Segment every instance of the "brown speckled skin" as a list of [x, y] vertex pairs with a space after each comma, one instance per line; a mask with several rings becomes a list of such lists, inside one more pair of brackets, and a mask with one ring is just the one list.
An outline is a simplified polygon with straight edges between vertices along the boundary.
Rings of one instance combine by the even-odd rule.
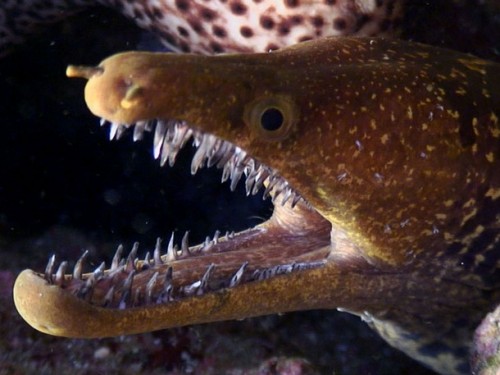
[[[212, 57], [130, 53], [118, 55], [103, 62], [104, 74], [91, 78], [86, 90], [86, 99], [94, 114], [116, 122], [128, 123], [155, 118], [176, 118], [235, 143], [266, 164], [278, 170], [312, 205], [318, 214], [301, 207], [294, 214], [278, 205], [272, 218], [266, 225], [273, 230], [283, 227], [283, 220], [291, 217], [291, 229], [303, 228], [311, 243], [330, 252], [326, 267], [242, 285], [237, 288], [160, 306], [113, 311], [85, 304], [28, 270], [21, 274], [15, 286], [15, 301], [23, 316], [36, 328], [58, 335], [90, 337], [122, 334], [144, 330], [308, 308], [342, 308], [361, 315], [391, 343], [441, 373], [466, 373], [466, 359], [473, 328], [499, 301], [500, 183], [500, 129], [498, 121], [500, 104], [500, 65], [457, 53], [421, 45], [375, 39], [326, 39], [296, 46], [272, 54]], [[255, 103], [271, 97], [291, 105], [293, 124], [277, 137], [264, 133], [244, 115]], [[331, 242], [325, 244], [331, 224]]]
[[208, 0], [162, 0], [153, 2], [145, 0], [135, 1], [107, 0], [17, 0], [3, 2], [0, 6], [0, 56], [10, 51], [14, 45], [22, 43], [27, 35], [43, 28], [43, 26], [77, 13], [86, 8], [101, 5], [116, 10], [132, 20], [139, 26], [153, 32], [166, 47], [174, 51], [210, 54], [225, 52], [265, 52], [303, 41], [325, 36], [359, 35], [357, 36], [390, 35], [401, 21], [403, 0], [349, 0], [325, 1], [269, 0], [254, 1], [234, 0], [230, 1]]

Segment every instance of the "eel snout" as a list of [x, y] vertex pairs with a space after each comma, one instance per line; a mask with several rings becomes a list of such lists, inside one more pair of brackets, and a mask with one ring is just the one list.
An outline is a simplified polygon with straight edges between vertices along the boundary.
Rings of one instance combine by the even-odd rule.
[[206, 56], [177, 56], [169, 54], [167, 58], [162, 58], [159, 54], [147, 53], [125, 52], [110, 57], [101, 62], [98, 66], [80, 66], [70, 65], [66, 72], [67, 76], [88, 79], [85, 89], [85, 100], [91, 112], [114, 123], [130, 125], [142, 120], [161, 117], [166, 118], [173, 118], [169, 111], [183, 107], [177, 102], [183, 95], [179, 92], [180, 88], [185, 86], [193, 80], [197, 75], [194, 70], [201, 66]]

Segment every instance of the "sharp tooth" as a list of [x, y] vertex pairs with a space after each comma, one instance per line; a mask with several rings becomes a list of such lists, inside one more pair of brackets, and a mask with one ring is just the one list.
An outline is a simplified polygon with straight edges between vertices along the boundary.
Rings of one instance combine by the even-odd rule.
[[160, 294], [157, 299], [157, 303], [161, 303], [170, 302], [172, 299], [173, 288], [172, 283], [172, 279], [173, 271], [172, 267], [168, 267], [166, 274], [165, 274], [163, 291]]
[[255, 165], [255, 161], [252, 159], [250, 158], [246, 158], [248, 159], [244, 161], [244, 170], [245, 176], [255, 175], [256, 171]]
[[88, 301], [92, 297], [93, 291], [93, 289], [95, 282], [94, 274], [90, 274], [85, 283], [77, 292], [76, 295], [79, 297]]
[[235, 191], [237, 184], [241, 178], [241, 177], [243, 173], [243, 169], [241, 167], [237, 167], [233, 169], [233, 173], [231, 175], [230, 191]]
[[163, 262], [161, 258], [161, 239], [159, 238], [157, 238], [156, 244], [153, 257], [154, 257], [154, 262], [155, 266], [159, 266], [163, 264]]
[[174, 246], [174, 233], [173, 231], [169, 241], [169, 242], [166, 255], [166, 262], [172, 262], [176, 260], [176, 250]]
[[154, 289], [156, 285], [159, 273], [160, 272], [155, 272], [151, 278], [148, 282], [146, 286], [146, 304], [151, 304], [152, 300], [153, 292], [154, 294]]
[[133, 132], [133, 141], [135, 142], [142, 139], [147, 126], [147, 122], [145, 121], [140, 121], [135, 124]]
[[234, 155], [234, 148], [235, 147], [230, 144], [225, 142], [223, 146], [219, 152], [221, 153], [220, 159], [217, 163], [217, 168], [222, 168], [231, 160], [233, 155]]
[[230, 281], [229, 288], [237, 286], [241, 281], [242, 279], [242, 277], [248, 265], [248, 262], [246, 260], [238, 270], [233, 276]]
[[87, 249], [77, 261], [74, 267], [73, 274], [73, 278], [78, 280], [81, 279], [82, 275], [83, 263], [87, 256], [88, 256], [89, 252]]
[[127, 127], [122, 125], [120, 125], [117, 130], [115, 139], [118, 140], [122, 138], [123, 134], [125, 134]]
[[252, 176], [248, 176], [245, 182], [246, 195], [249, 196], [252, 192], [255, 181], [254, 177]]
[[200, 281], [200, 285], [197, 290], [197, 295], [201, 295], [205, 293], [207, 291], [209, 279], [216, 265], [212, 263], [207, 269], [205, 273]]
[[143, 269], [145, 269], [149, 268], [151, 260], [150, 258], [151, 256], [149, 251], [147, 251], [143, 261], [142, 268]]
[[201, 249], [202, 252], [205, 252], [211, 249], [213, 245], [213, 242], [211, 241], [209, 236], [206, 237]]
[[99, 281], [102, 277], [105, 269], [105, 262], [103, 262], [94, 270], [93, 274], [95, 279], [95, 281]]
[[[199, 291], [201, 285], [201, 281], [199, 280], [198, 280], [189, 285], [183, 287], [182, 290], [184, 292], [185, 296], [192, 296], [195, 292]], [[199, 293], [202, 294], [204, 293]]]
[[285, 189], [281, 203], [282, 206], [284, 206], [289, 199], [290, 199], [292, 195], [292, 191], [291, 188], [287, 187]]
[[258, 174], [256, 178], [255, 179], [255, 183], [253, 187], [252, 194], [253, 195], [257, 194], [263, 185], [264, 182], [270, 174], [270, 173], [267, 169], [262, 166], [260, 166], [258, 170]]
[[221, 232], [218, 230], [216, 230], [214, 234], [213, 241], [214, 245], [217, 245], [219, 240], [220, 234]]
[[104, 301], [103, 307], [111, 306], [113, 301], [114, 293], [114, 286], [112, 286], [108, 291], [105, 296]]
[[118, 131], [118, 129], [121, 125], [117, 123], [111, 123], [109, 134], [109, 139], [110, 141], [114, 139]]
[[220, 144], [218, 141], [217, 137], [216, 137], [212, 135], [209, 135], [205, 137], [209, 139], [207, 139], [207, 153], [206, 151], [207, 158], [215, 154], [217, 151], [220, 145]]
[[132, 306], [137, 306], [139, 305], [142, 298], [142, 287], [138, 287], [135, 291], [134, 296], [132, 303]]
[[119, 304], [118, 308], [121, 309], [125, 309], [128, 301], [129, 302], [130, 302], [132, 290], [133, 279], [135, 274], [135, 270], [132, 270], [129, 274], [122, 287], [122, 295]]
[[225, 153], [226, 152], [228, 143], [224, 142], [223, 140], [217, 139], [216, 138], [212, 151], [208, 156], [207, 165], [209, 167], [211, 167], [216, 164]]
[[194, 175], [201, 166], [202, 168], [206, 155], [207, 147], [206, 149], [207, 143], [204, 141], [208, 138], [207, 137], [203, 137], [202, 141], [193, 157], [191, 165], [191, 174]]
[[[161, 150], [161, 154], [160, 165], [164, 166], [167, 160], [169, 160], [173, 152], [173, 149], [171, 144], [168, 139], [168, 137], [166, 137], [163, 142]], [[175, 162], [175, 156], [177, 155], [173, 155], [172, 158], [172, 162], [168, 164], [170, 164], [170, 166], [173, 166]]]
[[300, 200], [301, 198], [301, 196], [296, 193], [294, 193], [293, 196], [291, 206], [293, 209]]
[[155, 131], [153, 144], [154, 146], [154, 159], [158, 159], [160, 155], [161, 149], [166, 133], [167, 129], [167, 125], [166, 123], [162, 121], [158, 121], [156, 127]]
[[273, 193], [272, 202], [274, 203], [278, 197], [286, 188], [287, 183], [283, 181], [279, 178], [277, 176], [276, 180], [279, 181], [275, 184]]
[[135, 242], [127, 258], [125, 266], [125, 270], [128, 272], [136, 270], [136, 260], [139, 244], [138, 242]]
[[175, 129], [174, 134], [174, 136], [172, 142], [173, 146], [177, 149], [181, 149], [189, 139], [193, 133], [193, 131], [184, 123], [176, 123], [174, 129]]
[[182, 239], [181, 244], [181, 255], [187, 256], [189, 251], [189, 231], [186, 231]]
[[45, 270], [45, 278], [49, 283], [53, 283], [53, 279], [52, 276], [54, 272], [55, 258], [55, 254], [50, 257]]
[[231, 172], [234, 166], [231, 158], [225, 165], [224, 165], [221, 179], [221, 183], [223, 183], [226, 181], [227, 181], [231, 174]]
[[101, 118], [100, 121], [100, 125], [101, 127], [105, 125], [106, 125], [107, 121], [103, 118]]
[[66, 261], [62, 261], [56, 273], [54, 283], [57, 285], [62, 286], [64, 279], [64, 275], [65, 275], [68, 264]]
[[120, 265], [120, 262], [122, 258], [123, 249], [123, 245], [120, 244], [117, 249], [112, 260], [111, 268], [110, 271], [112, 272], [117, 270]]
[[[268, 179], [268, 184], [265, 190], [263, 195], [263, 199], [267, 198], [271, 193], [271, 192], [280, 180], [276, 175], [270, 175]], [[278, 194], [275, 192], [274, 196], [276, 196]]]

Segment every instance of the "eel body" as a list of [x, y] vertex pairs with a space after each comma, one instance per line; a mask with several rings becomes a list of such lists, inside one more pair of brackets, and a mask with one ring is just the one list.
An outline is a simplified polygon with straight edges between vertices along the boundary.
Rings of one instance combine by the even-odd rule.
[[244, 183], [250, 195], [262, 190], [273, 199], [274, 213], [268, 221], [240, 233], [208, 238], [204, 243], [190, 247], [186, 235], [179, 247], [159, 241], [152, 255], [138, 261], [136, 245], [127, 257], [119, 247], [110, 268], [100, 265], [94, 272], [82, 274], [83, 259], [77, 261], [72, 274], [66, 274], [66, 261], [57, 268], [51, 259], [44, 275], [27, 269], [19, 275], [14, 288], [15, 303], [22, 317], [36, 329], [54, 335], [86, 338], [123, 335], [184, 325], [307, 309], [341, 309], [361, 316], [390, 343], [443, 375], [469, 372], [467, 360], [473, 329], [500, 301], [500, 65], [463, 54], [414, 43], [365, 38], [323, 38], [270, 53], [210, 56], [128, 52], [109, 57], [96, 67], [69, 67], [68, 75], [89, 78], [84, 95], [92, 112], [111, 124], [111, 138], [120, 137], [132, 128], [134, 140], [151, 130], [154, 134], [154, 153], [161, 163], [173, 164], [178, 151], [190, 140], [198, 148], [191, 165], [192, 173], [205, 166], [218, 166], [230, 184]]
[[136, 1], [102, 0], [30, 0], [26, 1], [7, 1], [0, 5], [0, 56], [7, 53], [14, 45], [22, 43], [26, 37], [46, 25], [75, 14], [92, 6], [103, 6], [116, 10], [132, 20], [139, 26], [154, 33], [166, 47], [173, 51], [209, 54], [225, 52], [265, 52], [303, 41], [324, 36], [334, 36], [355, 35], [359, 36], [388, 35], [401, 23], [403, 0], [322, 0], [315, 1], [303, 0], [262, 0], [258, 1], [238, 0], [225, 1], [215, 0], [162, 0], [156, 1], [140, 0]]

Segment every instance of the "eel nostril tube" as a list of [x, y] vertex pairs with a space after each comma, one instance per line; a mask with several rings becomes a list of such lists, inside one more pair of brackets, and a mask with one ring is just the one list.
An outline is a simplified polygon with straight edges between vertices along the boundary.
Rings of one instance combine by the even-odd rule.
[[71, 78], [76, 78], [74, 77], [81, 78], [89, 79], [94, 76], [102, 74], [104, 72], [104, 68], [100, 67], [85, 66], [69, 65], [66, 70], [66, 75]]

